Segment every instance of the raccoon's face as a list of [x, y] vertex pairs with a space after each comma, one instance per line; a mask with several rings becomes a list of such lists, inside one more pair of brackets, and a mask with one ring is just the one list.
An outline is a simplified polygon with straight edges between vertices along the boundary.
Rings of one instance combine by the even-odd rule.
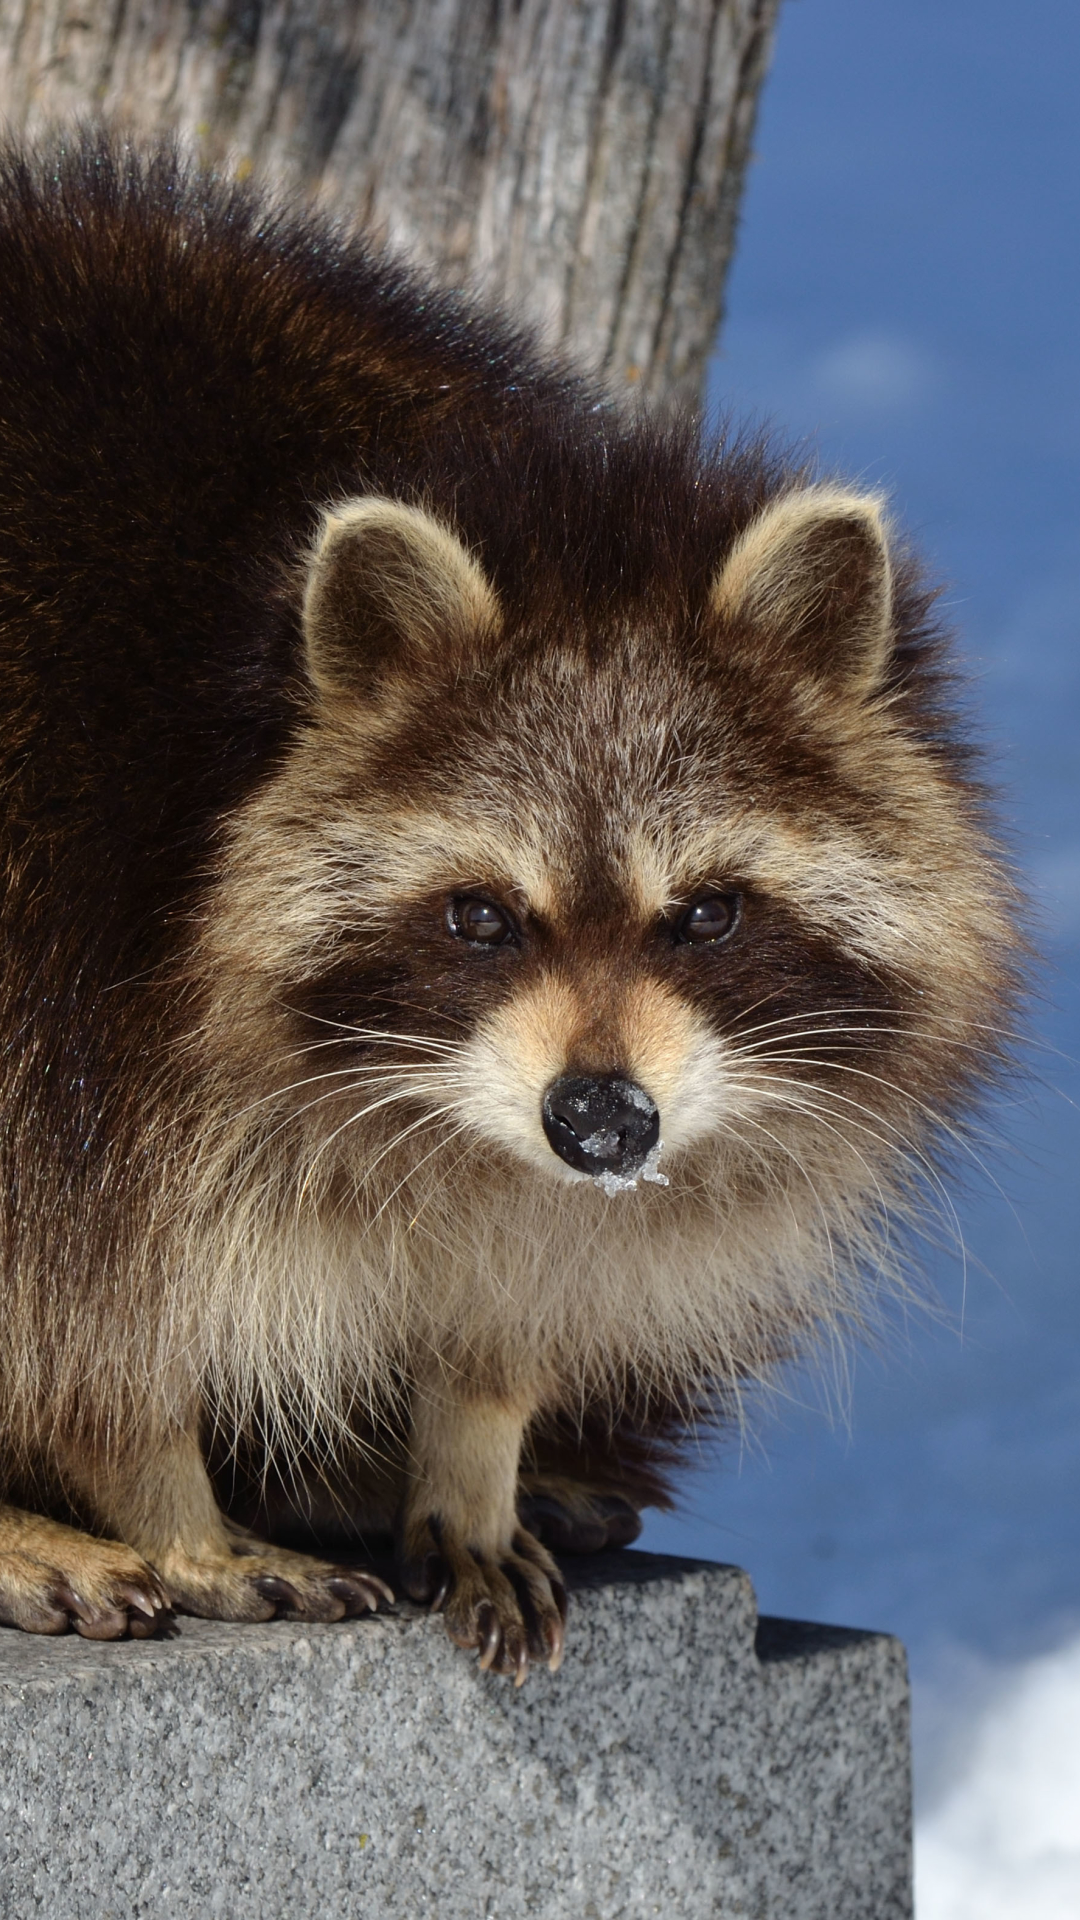
[[303, 620], [318, 713], [289, 764], [239, 824], [213, 932], [222, 980], [217, 1016], [273, 1099], [291, 1103], [326, 1153], [362, 1172], [377, 1151], [422, 1157], [453, 1135], [460, 1152], [507, 1158], [555, 1184], [593, 1181], [609, 1193], [697, 1171], [711, 1155], [751, 1179], [844, 1149], [849, 1179], [903, 1154], [962, 1082], [1008, 938], [996, 880], [959, 789], [882, 692], [894, 642], [890, 556], [878, 501], [828, 488], [802, 488], [772, 502], [719, 562], [703, 605], [688, 608], [676, 594], [596, 628], [508, 621], [482, 570], [454, 533], [419, 509], [368, 498], [329, 513], [308, 577]]

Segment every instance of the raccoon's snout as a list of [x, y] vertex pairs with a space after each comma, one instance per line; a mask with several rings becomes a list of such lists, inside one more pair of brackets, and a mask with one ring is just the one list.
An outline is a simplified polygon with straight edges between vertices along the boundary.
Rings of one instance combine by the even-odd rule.
[[563, 1076], [547, 1089], [542, 1105], [543, 1130], [556, 1154], [571, 1167], [592, 1177], [605, 1174], [632, 1175], [638, 1172], [659, 1140], [660, 1118], [656, 1104], [638, 1084], [612, 1075], [599, 1077]]

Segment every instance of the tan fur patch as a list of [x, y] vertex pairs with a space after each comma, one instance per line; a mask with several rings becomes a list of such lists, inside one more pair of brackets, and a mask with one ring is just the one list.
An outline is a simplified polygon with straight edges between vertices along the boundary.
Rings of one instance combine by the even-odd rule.
[[516, 1405], [479, 1397], [466, 1386], [463, 1394], [455, 1393], [449, 1382], [424, 1375], [414, 1396], [411, 1449], [413, 1472], [406, 1512], [420, 1520], [434, 1516], [465, 1545], [485, 1555], [509, 1552], [517, 1526], [516, 1504], [518, 1467], [524, 1428], [534, 1408], [527, 1402]]

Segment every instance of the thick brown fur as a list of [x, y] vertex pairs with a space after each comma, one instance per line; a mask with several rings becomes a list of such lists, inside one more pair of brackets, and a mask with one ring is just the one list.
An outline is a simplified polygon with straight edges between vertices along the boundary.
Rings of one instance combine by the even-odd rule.
[[[451, 1633], [506, 1672], [561, 1652], [564, 1599], [545, 1546], [626, 1538], [686, 1425], [781, 1358], [861, 1313], [962, 1114], [995, 1066], [1016, 987], [1016, 909], [947, 696], [929, 596], [875, 500], [812, 478], [761, 444], [705, 445], [694, 426], [624, 418], [494, 317], [431, 290], [362, 244], [177, 163], [89, 142], [0, 169], [0, 668], [4, 683], [3, 1292], [0, 1408], [9, 1500], [0, 1529], [0, 1615], [37, 1630], [138, 1631], [169, 1603], [229, 1618], [334, 1617], [379, 1600], [378, 1582], [256, 1539], [221, 1517], [205, 1462], [245, 1518], [309, 1527], [332, 1512], [345, 1539], [396, 1524], [406, 1587], [445, 1603]], [[540, 1125], [544, 1088], [567, 1073], [631, 1076], [659, 1105], [666, 1179], [609, 1194], [555, 1156]], [[688, 904], [716, 896], [739, 905], [731, 936], [698, 947], [678, 936]], [[486, 951], [454, 932], [461, 897], [493, 902], [514, 936]]]

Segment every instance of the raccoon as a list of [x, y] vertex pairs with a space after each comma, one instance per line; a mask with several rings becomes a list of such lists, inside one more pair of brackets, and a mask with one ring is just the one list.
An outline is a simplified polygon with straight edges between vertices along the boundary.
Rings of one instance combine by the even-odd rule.
[[0, 1619], [33, 1632], [147, 1636], [178, 1610], [226, 1620], [340, 1619], [390, 1598], [360, 1545], [392, 1532], [403, 1590], [443, 1611], [451, 1637], [500, 1674], [560, 1663], [567, 1608], [554, 1550], [625, 1543], [687, 1434], [768, 1368], [860, 1316], [959, 1119], [995, 1068], [1018, 977], [1017, 905], [949, 695], [929, 593], [877, 495], [817, 476], [762, 442], [621, 411], [500, 318], [424, 282], [359, 239], [161, 153], [88, 140], [41, 156], [9, 151], [0, 166], [0, 668], [3, 678], [3, 1281]]

